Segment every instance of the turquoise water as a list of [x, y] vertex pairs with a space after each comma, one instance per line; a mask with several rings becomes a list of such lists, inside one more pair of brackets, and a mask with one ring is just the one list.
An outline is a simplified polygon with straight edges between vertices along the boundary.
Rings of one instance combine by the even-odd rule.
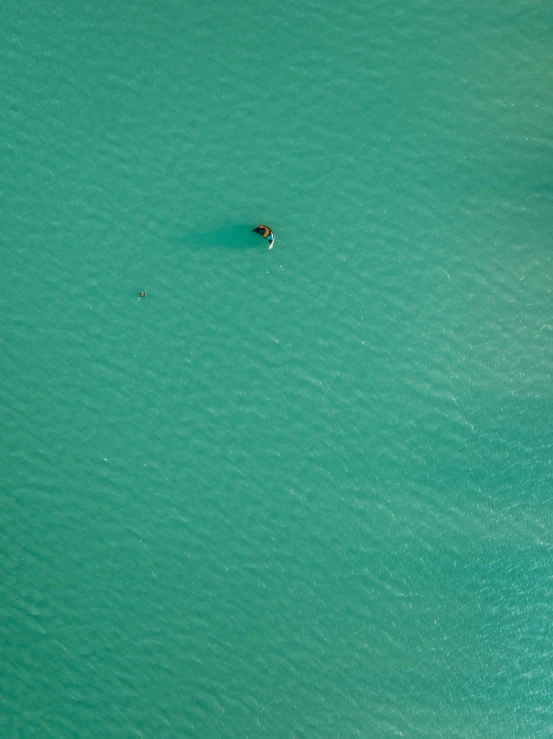
[[[2, 291], [2, 488], [0, 515], [1, 734], [7, 737], [493, 737], [550, 737], [553, 720], [553, 544], [551, 242], [553, 11], [544, 3], [376, 2], [174, 2], [122, 4], [6, 1], [3, 10], [3, 145], [0, 152]], [[277, 243], [271, 253], [250, 229], [260, 221], [274, 228]]]

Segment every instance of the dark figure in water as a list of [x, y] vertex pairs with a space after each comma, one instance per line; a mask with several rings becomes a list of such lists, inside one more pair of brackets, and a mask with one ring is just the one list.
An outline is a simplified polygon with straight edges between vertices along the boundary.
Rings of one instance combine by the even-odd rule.
[[142, 291], [144, 292], [140, 292], [138, 296], [140, 298], [145, 298], [146, 296], [146, 292]]

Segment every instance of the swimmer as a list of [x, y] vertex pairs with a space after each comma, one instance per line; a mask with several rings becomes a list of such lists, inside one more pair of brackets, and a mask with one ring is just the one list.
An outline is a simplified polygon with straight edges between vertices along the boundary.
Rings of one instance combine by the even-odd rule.
[[146, 296], [146, 292], [144, 291], [142, 292], [140, 292], [138, 296], [140, 298], [145, 298]]

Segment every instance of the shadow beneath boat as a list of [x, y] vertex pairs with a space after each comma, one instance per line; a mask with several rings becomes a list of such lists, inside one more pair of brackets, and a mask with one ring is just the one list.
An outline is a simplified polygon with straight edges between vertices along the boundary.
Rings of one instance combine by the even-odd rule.
[[250, 249], [258, 245], [262, 249], [265, 245], [263, 239], [257, 234], [252, 232], [252, 224], [234, 224], [210, 231], [192, 231], [181, 233], [178, 239], [179, 243], [191, 247], [199, 247], [203, 248], [212, 247], [222, 247], [235, 250]]

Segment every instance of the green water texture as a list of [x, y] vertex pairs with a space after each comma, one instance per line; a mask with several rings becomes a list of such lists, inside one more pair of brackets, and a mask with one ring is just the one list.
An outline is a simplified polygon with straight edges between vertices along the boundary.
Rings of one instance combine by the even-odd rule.
[[[5, 737], [150, 737], [346, 739], [357, 737], [550, 737], [553, 730], [553, 433], [551, 271], [553, 8], [546, 2], [359, 1], [137, 0], [131, 3], [5, 0], [2, 7], [1, 263], [0, 606], [0, 736]], [[266, 222], [277, 235], [273, 251], [250, 229]]]

